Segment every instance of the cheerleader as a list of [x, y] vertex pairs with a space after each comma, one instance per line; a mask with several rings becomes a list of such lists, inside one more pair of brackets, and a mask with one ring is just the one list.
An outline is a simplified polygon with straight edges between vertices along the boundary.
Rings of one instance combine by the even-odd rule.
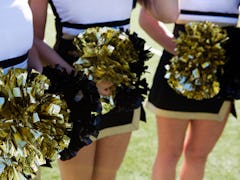
[[[227, 27], [228, 36], [234, 39], [233, 33], [238, 21], [238, 17], [239, 13], [238, 9], [240, 1], [236, 0], [229, 1], [227, 0], [204, 0], [200, 1], [188, 0], [179, 0], [180, 14], [175, 24], [173, 33], [169, 32], [165, 27], [163, 23], [152, 17], [149, 13], [142, 9], [140, 16], [140, 25], [145, 31], [165, 49], [162, 55], [157, 69], [155, 74], [153, 83], [146, 106], [150, 110], [156, 114], [158, 134], [158, 150], [153, 169], [152, 179], [157, 180], [176, 179], [176, 167], [180, 157], [183, 153], [184, 158], [180, 170], [180, 180], [192, 179], [197, 180], [203, 179], [205, 166], [209, 153], [211, 152], [221, 135], [224, 128], [233, 104], [233, 98], [227, 98], [217, 95], [211, 98], [199, 100], [188, 98], [176, 92], [176, 89], [171, 88], [166, 77], [167, 70], [165, 65], [170, 64], [170, 59], [177, 54], [176, 49], [176, 43], [175, 39], [179, 36], [179, 31], [184, 32], [184, 25], [189, 22], [199, 22], [208, 21], [216, 24], [223, 28]], [[230, 57], [228, 53], [226, 53], [231, 62], [233, 56]], [[234, 35], [239, 38], [239, 31]], [[235, 53], [238, 57], [233, 57], [239, 59], [239, 53]]]

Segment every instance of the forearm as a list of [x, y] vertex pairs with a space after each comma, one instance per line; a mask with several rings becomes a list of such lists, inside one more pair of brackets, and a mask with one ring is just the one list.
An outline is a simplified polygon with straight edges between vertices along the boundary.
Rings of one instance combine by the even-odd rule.
[[176, 42], [175, 44], [174, 38], [175, 40], [174, 36], [166, 27], [162, 22], [160, 22], [154, 18], [143, 9], [142, 9], [140, 13], [139, 20], [139, 24], [148, 35], [170, 53], [175, 54]]
[[48, 44], [44, 42], [44, 37], [46, 25], [48, 3], [48, 0], [34, 0], [30, 1], [30, 6], [32, 10], [33, 17], [34, 31], [34, 41], [33, 45], [39, 56], [41, 60], [43, 65], [54, 65], [58, 64], [65, 68], [66, 68], [67, 72], [71, 72], [72, 68], [69, 64], [64, 61]]
[[178, 0], [138, 0], [139, 2], [152, 16], [161, 21], [167, 23], [175, 22], [177, 20], [179, 13], [178, 4]]
[[30, 50], [28, 56], [28, 70], [34, 69], [41, 73], [42, 71], [42, 64], [38, 53], [36, 48], [33, 46]]
[[70, 65], [63, 59], [47, 44], [43, 41], [37, 38], [35, 38], [34, 42], [34, 46], [36, 47], [43, 64], [46, 65], [54, 65], [58, 64], [65, 68], [69, 74], [73, 69], [74, 68]]

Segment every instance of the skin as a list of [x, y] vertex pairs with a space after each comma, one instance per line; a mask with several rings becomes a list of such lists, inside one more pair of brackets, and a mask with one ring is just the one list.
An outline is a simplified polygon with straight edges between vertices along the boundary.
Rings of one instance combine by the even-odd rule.
[[112, 95], [112, 91], [114, 90], [114, 86], [113, 83], [110, 82], [106, 80], [101, 80], [97, 82], [96, 85], [98, 89], [98, 91], [101, 95], [106, 96], [108, 96]]
[[47, 64], [52, 65], [59, 64], [66, 69], [69, 73], [71, 72], [73, 68], [60, 57], [50, 46], [43, 41], [44, 39], [45, 30], [47, 14], [47, 8], [48, 4], [47, 0], [41, 0], [43, 1], [35, 0], [31, 0], [30, 3], [33, 15], [34, 33], [34, 46], [41, 59], [41, 65], [39, 62], [38, 67], [38, 69], [42, 69], [42, 64]]
[[139, 2], [144, 8], [149, 13], [154, 17], [157, 19], [162, 21], [163, 22], [168, 23], [175, 22], [178, 17], [179, 13], [178, 4], [178, 0], [139, 0]]
[[139, 21], [140, 26], [149, 34], [151, 38], [155, 40], [155, 41], [163, 46], [168, 52], [172, 54], [176, 54], [175, 50], [176, 46], [176, 44], [174, 41], [175, 39], [173, 33], [168, 30], [165, 26], [163, 22], [157, 21], [156, 20], [150, 13], [143, 8], [142, 8], [140, 12]]

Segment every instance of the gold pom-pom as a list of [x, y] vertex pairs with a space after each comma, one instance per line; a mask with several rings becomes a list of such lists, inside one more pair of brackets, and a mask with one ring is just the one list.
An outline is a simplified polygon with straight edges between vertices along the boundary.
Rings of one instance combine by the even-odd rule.
[[84, 33], [79, 35], [75, 40], [75, 44], [79, 50], [80, 56], [79, 60], [74, 63], [74, 67], [79, 71], [84, 71], [89, 76], [96, 82], [101, 80], [105, 80], [113, 83], [116, 87], [121, 85], [130, 86], [131, 79], [137, 79], [135, 73], [131, 72], [129, 64], [136, 62], [138, 59], [138, 55], [134, 47], [127, 34], [122, 31], [111, 28], [105, 27], [97, 27], [93, 28], [88, 28]]
[[178, 93], [190, 99], [200, 100], [212, 98], [218, 94], [220, 90], [220, 84], [217, 77], [223, 73], [223, 66], [227, 61], [224, 48], [222, 46], [224, 42], [228, 39], [227, 32], [217, 25], [213, 23], [209, 22], [192, 22], [185, 25], [185, 32], [180, 32], [178, 37], [176, 41], [177, 45], [177, 56], [175, 56], [170, 60], [171, 64], [167, 64], [165, 67], [167, 71], [166, 72], [165, 78], [168, 79], [168, 84]]
[[57, 95], [46, 93], [50, 83], [46, 76], [42, 75], [35, 71], [29, 72], [23, 69], [10, 69], [7, 74], [0, 73], [0, 155], [0, 179], [28, 179], [34, 177], [40, 165], [46, 164], [46, 160], [54, 160], [58, 157], [58, 153], [68, 145], [69, 141], [68, 137], [65, 135], [66, 129], [70, 126], [68, 123], [68, 114], [69, 114], [66, 103]]

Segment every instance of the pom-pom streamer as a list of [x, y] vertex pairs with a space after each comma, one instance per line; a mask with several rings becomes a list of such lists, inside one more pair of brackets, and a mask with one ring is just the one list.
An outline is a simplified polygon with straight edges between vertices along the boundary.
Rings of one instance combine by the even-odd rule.
[[[89, 78], [96, 82], [104, 80], [113, 83], [114, 87], [111, 96], [102, 98], [103, 112], [107, 113], [112, 109], [131, 110], [140, 106], [143, 99], [148, 90], [148, 86], [142, 75], [146, 72], [147, 67], [144, 62], [152, 57], [152, 55], [149, 50], [145, 50], [144, 47], [145, 41], [138, 37], [136, 33], [130, 34], [128, 31], [126, 32], [112, 28], [106, 27], [96, 27], [94, 28], [89, 28], [82, 34], [77, 37], [74, 42], [78, 50], [80, 56], [79, 60], [74, 63], [74, 66], [77, 71], [84, 71]], [[124, 98], [132, 96], [132, 98], [127, 98], [132, 102], [122, 103], [127, 100]], [[129, 93], [125, 96], [122, 96], [124, 92]], [[119, 99], [123, 98], [122, 101]], [[131, 106], [127, 105], [131, 104]]]
[[67, 160], [73, 158], [82, 147], [91, 144], [93, 139], [97, 138], [98, 134], [98, 125], [100, 121], [99, 117], [99, 113], [101, 113], [101, 108], [100, 97], [97, 90], [95, 83], [87, 78], [81, 71], [74, 71], [70, 74], [67, 73], [65, 69], [58, 65], [54, 66], [56, 67], [46, 66], [43, 70], [43, 74], [47, 76], [50, 80], [51, 84], [48, 91], [52, 93], [58, 94], [66, 100], [68, 107], [70, 111], [69, 122], [72, 122], [73, 128], [66, 133], [71, 139], [68, 147], [65, 148], [60, 154], [60, 160]]
[[208, 22], [192, 22], [185, 25], [185, 32], [180, 32], [178, 37], [176, 41], [177, 45], [177, 56], [175, 56], [170, 60], [171, 64], [166, 65], [166, 73], [165, 77], [168, 81], [169, 86], [173, 88], [176, 92], [190, 99], [200, 100], [212, 98], [218, 94], [220, 90], [220, 83], [218, 78], [222, 75], [224, 71], [223, 69], [224, 65], [227, 61], [225, 54], [225, 50], [222, 45], [228, 40], [227, 32], [219, 26], [215, 24]]
[[69, 138], [65, 135], [65, 131], [70, 125], [68, 122], [68, 117], [69, 113], [66, 102], [60, 98], [60, 96], [54, 94], [46, 93], [50, 83], [49, 79], [35, 71], [28, 72], [23, 69], [11, 69], [4, 75], [2, 70], [0, 73], [0, 128], [1, 133], [0, 138], [0, 179], [28, 179], [34, 177], [40, 165], [44, 165], [47, 160], [54, 160], [59, 156], [58, 153], [68, 146]]

